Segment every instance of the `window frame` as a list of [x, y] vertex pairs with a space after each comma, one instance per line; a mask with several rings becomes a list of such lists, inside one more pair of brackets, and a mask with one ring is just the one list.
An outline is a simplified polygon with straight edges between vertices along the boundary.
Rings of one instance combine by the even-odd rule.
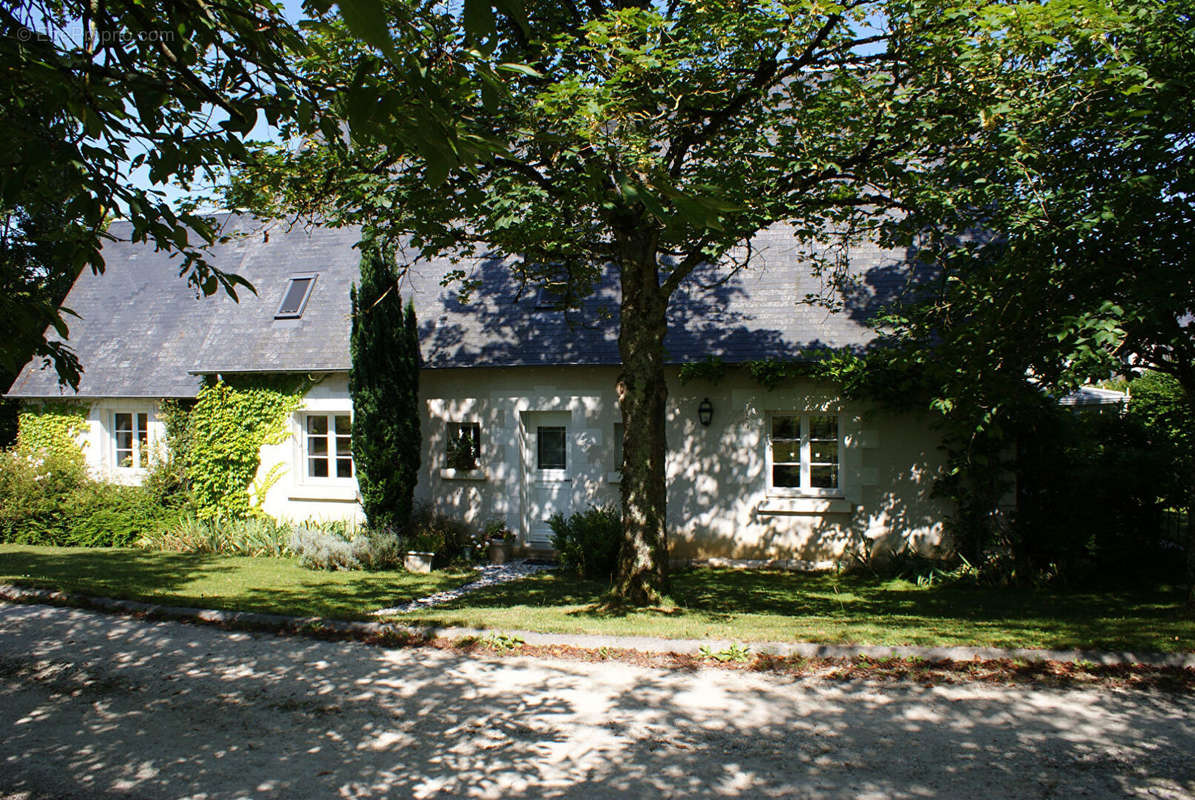
[[[114, 469], [127, 474], [138, 474], [145, 473], [151, 464], [153, 442], [150, 432], [154, 416], [150, 409], [118, 409], [111, 411], [110, 417], [111, 421], [110, 438], [112, 449], [112, 463]], [[128, 450], [131, 454], [131, 462], [129, 466], [122, 465], [119, 454], [124, 448], [120, 448], [118, 436], [122, 430], [128, 430], [132, 435], [131, 446]], [[120, 429], [117, 420], [121, 415], [129, 415], [131, 429]], [[144, 418], [144, 429], [137, 427], [142, 418]]]
[[[297, 273], [287, 276], [287, 282], [273, 319], [297, 319], [301, 318], [311, 297], [318, 278], [318, 272], [309, 272], [307, 273]], [[306, 279], [310, 281], [296, 311], [292, 313], [283, 313], [283, 307], [295, 281]]]
[[[844, 436], [841, 413], [834, 411], [810, 411], [771, 411], [766, 414], [765, 449], [765, 469], [768, 495], [776, 496], [803, 497], [844, 497], [842, 459], [844, 447]], [[834, 418], [836, 429], [836, 450], [837, 486], [833, 488], [811, 487], [812, 447], [810, 424], [811, 418], [821, 416]], [[775, 486], [774, 473], [773, 439], [774, 421], [776, 417], [797, 417], [799, 427], [799, 462], [780, 462], [780, 464], [798, 463], [799, 471], [799, 487]]]
[[[352, 412], [347, 410], [305, 410], [298, 413], [299, 421], [300, 451], [301, 464], [300, 469], [301, 483], [308, 484], [339, 485], [356, 484], [356, 460], [352, 448], [352, 428], [354, 420]], [[328, 422], [327, 433], [323, 434], [328, 442], [328, 451], [324, 456], [315, 455], [328, 459], [329, 476], [317, 476], [310, 473], [312, 455], [310, 448], [309, 420], [314, 417], [323, 417]], [[350, 429], [348, 438], [350, 442], [348, 456], [351, 466], [351, 476], [343, 477], [336, 474], [338, 461], [342, 458], [339, 448], [339, 441], [345, 437], [335, 433], [335, 421], [336, 417], [348, 417]]]

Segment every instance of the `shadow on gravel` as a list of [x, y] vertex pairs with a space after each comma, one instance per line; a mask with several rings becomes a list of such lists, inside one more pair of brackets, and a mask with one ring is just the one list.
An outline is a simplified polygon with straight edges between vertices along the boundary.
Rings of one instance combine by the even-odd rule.
[[54, 796], [325, 798], [468, 796], [487, 797], [797, 796], [806, 797], [1120, 796], [1149, 792], [1178, 797], [1195, 793], [1195, 701], [1190, 695], [978, 686], [939, 687], [794, 680], [720, 671], [667, 672], [617, 664], [475, 657], [429, 649], [398, 650], [131, 620], [69, 610], [0, 606], [0, 707], [4, 708], [0, 790]]

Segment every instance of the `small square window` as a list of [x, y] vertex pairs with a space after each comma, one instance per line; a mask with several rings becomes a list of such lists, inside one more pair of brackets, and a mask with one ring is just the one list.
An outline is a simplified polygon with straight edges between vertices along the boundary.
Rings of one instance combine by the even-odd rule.
[[295, 275], [290, 278], [275, 316], [276, 319], [291, 318], [300, 318], [310, 297], [317, 275], [314, 273], [301, 275]]
[[446, 453], [447, 468], [458, 470], [472, 470], [478, 467], [480, 456], [480, 422], [466, 422], [464, 423], [449, 423]]

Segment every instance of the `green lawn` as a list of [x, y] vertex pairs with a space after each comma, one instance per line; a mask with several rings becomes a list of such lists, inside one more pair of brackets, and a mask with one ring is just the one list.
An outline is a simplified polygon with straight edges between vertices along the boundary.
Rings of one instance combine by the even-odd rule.
[[549, 573], [471, 594], [451, 605], [417, 613], [404, 619], [431, 624], [556, 632], [662, 636], [678, 638], [721, 638], [745, 641], [798, 641], [895, 645], [985, 645], [1011, 647], [1127, 649], [1171, 652], [1195, 649], [1195, 620], [1181, 611], [1182, 593], [1178, 589], [1108, 592], [1073, 592], [958, 586], [922, 588], [905, 581], [861, 577], [710, 569], [685, 571], [674, 576], [671, 603], [665, 607], [630, 612], [604, 609], [600, 603], [602, 586]]
[[[944, 586], [922, 588], [903, 581], [884, 581], [862, 577], [704, 569], [675, 574], [671, 602], [665, 607], [631, 611], [610, 610], [601, 604], [602, 586], [549, 573], [477, 592], [447, 606], [398, 618], [399, 622], [505, 629], [696, 638], [889, 644], [946, 644], [1179, 651], [1195, 650], [1195, 620], [1181, 611], [1182, 592], [1172, 587], [1148, 591], [1072, 592]], [[0, 581], [59, 588], [69, 591], [174, 604], [356, 619], [368, 617], [373, 610], [461, 584], [471, 573], [460, 571], [419, 576], [406, 573], [316, 572], [303, 569], [294, 560], [187, 555], [123, 549], [82, 549], [0, 545]]]
[[54, 588], [80, 593], [174, 605], [257, 611], [305, 616], [312, 615], [349, 619], [367, 619], [373, 611], [460, 585], [472, 578], [469, 572], [461, 570], [420, 575], [398, 571], [376, 572], [330, 572], [305, 569], [294, 559], [237, 557], [168, 553], [135, 549], [103, 548], [64, 548], [0, 544], [0, 582]]

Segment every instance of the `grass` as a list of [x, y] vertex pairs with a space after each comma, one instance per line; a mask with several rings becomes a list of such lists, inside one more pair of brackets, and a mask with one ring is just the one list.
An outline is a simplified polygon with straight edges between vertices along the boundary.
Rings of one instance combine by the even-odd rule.
[[612, 609], [601, 604], [604, 585], [550, 573], [473, 593], [449, 605], [419, 612], [403, 619], [428, 624], [573, 633], [728, 639], [738, 641], [798, 641], [890, 645], [959, 645], [1045, 648], [1082, 648], [1170, 652], [1195, 650], [1195, 619], [1182, 611], [1182, 593], [1178, 588], [1126, 591], [1088, 592], [942, 585], [922, 588], [906, 581], [857, 576], [703, 569], [675, 574], [669, 604], [651, 609]]
[[172, 553], [124, 548], [66, 548], [0, 544], [0, 582], [59, 589], [70, 592], [175, 605], [350, 619], [369, 619], [373, 611], [458, 586], [471, 579], [471, 572], [460, 570], [421, 575], [398, 571], [361, 572], [357, 571], [322, 572], [305, 569], [296, 559]]
[[[1100, 591], [1067, 591], [944, 585], [923, 588], [905, 581], [867, 577], [703, 569], [676, 573], [668, 604], [653, 609], [617, 609], [603, 604], [604, 585], [551, 572], [475, 592], [451, 604], [401, 617], [401, 622], [511, 630], [671, 637], [900, 645], [964, 645], [1178, 652], [1195, 650], [1195, 619], [1182, 610], [1182, 592], [1176, 588]], [[187, 555], [140, 550], [32, 547], [0, 544], [0, 582], [52, 587], [75, 592], [172, 604], [352, 619], [366, 618], [377, 609], [460, 585], [471, 577], [466, 570], [419, 575], [402, 572], [313, 572], [288, 559]]]

